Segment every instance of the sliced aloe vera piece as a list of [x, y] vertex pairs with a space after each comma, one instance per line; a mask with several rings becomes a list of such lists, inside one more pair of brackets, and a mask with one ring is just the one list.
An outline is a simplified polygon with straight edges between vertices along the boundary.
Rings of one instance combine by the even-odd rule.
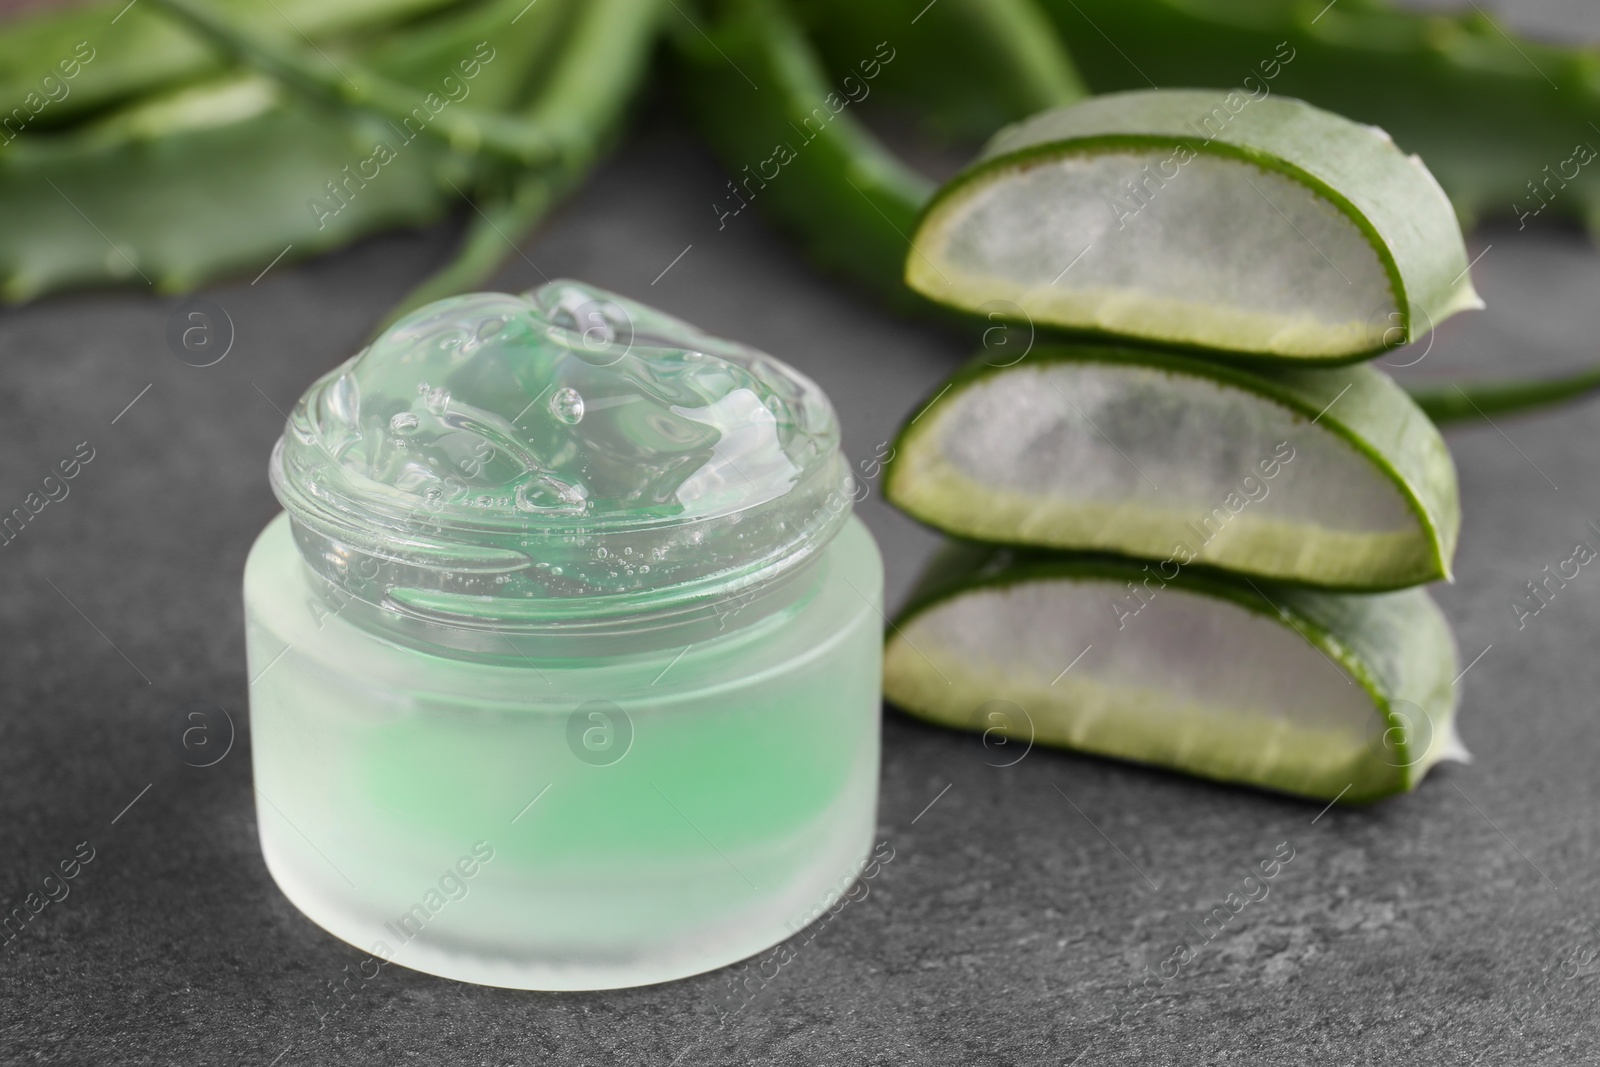
[[1463, 239], [1450, 203], [1420, 159], [1402, 153], [1385, 133], [1293, 100], [1206, 90], [1157, 90], [1106, 95], [1042, 113], [997, 133], [977, 162], [941, 189], [922, 215], [905, 268], [908, 285], [936, 301], [969, 311], [1007, 309], [1036, 323], [1256, 356], [1331, 362], [1361, 358], [1416, 339], [1456, 311], [1482, 306], [1471, 284]]
[[1388, 590], [1448, 577], [1461, 519], [1455, 470], [1446, 445], [1424, 413], [1388, 376], [1368, 366], [1270, 371], [1223, 365], [1167, 352], [1123, 346], [1041, 346], [1013, 365], [995, 366], [978, 359], [964, 368], [902, 429], [886, 484], [889, 499], [911, 515], [958, 537], [1017, 545], [1104, 552], [1224, 568], [1252, 575], [1338, 589]]
[[1317, 592], [1189, 571], [1165, 581], [1135, 563], [1091, 556], [1045, 557], [963, 544], [938, 557], [887, 639], [884, 676], [886, 698], [912, 714], [937, 723], [1165, 767], [1194, 775], [1345, 803], [1361, 803], [1412, 789], [1438, 759], [1467, 759], [1454, 728], [1456, 653], [1449, 627], [1424, 590], [1358, 596]]

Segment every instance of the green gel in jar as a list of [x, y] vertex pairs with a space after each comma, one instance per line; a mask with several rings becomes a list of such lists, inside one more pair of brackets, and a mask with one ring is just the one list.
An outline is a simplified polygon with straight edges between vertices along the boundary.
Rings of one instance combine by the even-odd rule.
[[270, 462], [273, 488], [285, 508], [255, 542], [244, 577], [254, 770], [261, 846], [271, 874], [291, 901], [322, 928], [381, 959], [466, 982], [549, 990], [633, 986], [693, 975], [755, 954], [785, 939], [834, 902], [866, 864], [874, 826], [879, 759], [882, 563], [868, 531], [850, 512], [851, 484], [832, 407], [816, 385], [781, 362], [599, 289], [558, 280], [522, 296], [477, 293], [423, 307], [313, 385], [296, 406]]

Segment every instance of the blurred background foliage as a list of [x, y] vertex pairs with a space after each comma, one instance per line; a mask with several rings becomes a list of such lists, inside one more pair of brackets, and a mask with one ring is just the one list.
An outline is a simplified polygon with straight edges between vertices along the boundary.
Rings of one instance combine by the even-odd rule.
[[1429, 164], [1468, 228], [1490, 218], [1600, 226], [1600, 169], [1588, 165], [1600, 140], [1600, 51], [1527, 40], [1471, 4], [1461, 14], [1400, 8], [1375, 0], [661, 0], [99, 0], [85, 4], [8, 4], [0, 47], [0, 294], [12, 303], [71, 288], [130, 285], [168, 294], [335, 249], [370, 234], [458, 215], [466, 220], [458, 252], [394, 311], [480, 285], [620, 137], [641, 100], [663, 98], [686, 115], [729, 173], [725, 214], [752, 207], [774, 221], [814, 261], [905, 309], [919, 306], [899, 282], [909, 231], [932, 188], [1001, 125], [1091, 93], [1143, 87], [1205, 86], [1293, 96], [1382, 127]]

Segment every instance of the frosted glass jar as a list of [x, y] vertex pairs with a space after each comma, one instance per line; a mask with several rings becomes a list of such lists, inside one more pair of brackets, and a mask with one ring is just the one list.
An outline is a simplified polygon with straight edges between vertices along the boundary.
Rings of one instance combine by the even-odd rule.
[[695, 974], [750, 956], [787, 938], [864, 867], [876, 817], [881, 658], [881, 562], [869, 533], [849, 512], [849, 480], [831, 407], [814, 384], [777, 361], [596, 289], [558, 281], [522, 297], [480, 293], [423, 308], [311, 388], [295, 410], [272, 460], [273, 486], [287, 509], [259, 536], [244, 573], [253, 755], [262, 852], [279, 887], [313, 922], [376, 957], [459, 980], [537, 990], [635, 986]]

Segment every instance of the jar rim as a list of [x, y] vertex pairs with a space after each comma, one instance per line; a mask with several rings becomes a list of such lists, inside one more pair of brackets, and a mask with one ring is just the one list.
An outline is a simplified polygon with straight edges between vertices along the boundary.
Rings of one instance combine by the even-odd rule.
[[[270, 476], [274, 492], [290, 516], [301, 555], [336, 597], [350, 597], [369, 624], [410, 631], [550, 635], [700, 627], [730, 595], [767, 601], [833, 539], [850, 515], [852, 478], [841, 452], [835, 412], [818, 385], [771, 356], [709, 335], [654, 309], [592, 287], [560, 280], [523, 295], [477, 294], [435, 302], [405, 317], [372, 344], [316, 381], [298, 401], [272, 454]], [[476, 502], [437, 498], [416, 457], [431, 450], [429, 463], [461, 451], [464, 441], [489, 450], [506, 474]], [[522, 484], [576, 485], [572, 495], [588, 506], [523, 507]], [[611, 483], [652, 502], [629, 512], [627, 494], [607, 496], [571, 476], [609, 463]], [[601, 412], [597, 431], [575, 430], [585, 418], [580, 388], [610, 408], [634, 405], [626, 419]], [[638, 442], [651, 434], [676, 433], [660, 469]], [[577, 396], [577, 419], [549, 404], [524, 418], [552, 390]], [[586, 464], [557, 469], [545, 457], [586, 451]], [[392, 436], [402, 419], [418, 434], [407, 442]], [[616, 460], [639, 455], [639, 473]], [[507, 506], [507, 476], [518, 506]]]

